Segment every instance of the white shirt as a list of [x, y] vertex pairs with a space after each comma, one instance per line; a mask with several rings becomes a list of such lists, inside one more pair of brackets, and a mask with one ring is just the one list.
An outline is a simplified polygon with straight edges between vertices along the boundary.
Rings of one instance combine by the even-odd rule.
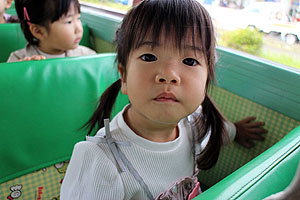
[[[194, 164], [192, 152], [192, 130], [187, 119], [181, 120], [178, 125], [179, 131], [179, 137], [172, 141], [163, 143], [153, 142], [145, 139], [135, 134], [128, 126], [125, 122], [123, 116], [124, 110], [117, 114], [110, 124], [111, 134], [116, 141], [123, 142], [129, 142], [130, 146], [124, 145], [118, 146], [132, 164], [149, 188], [154, 197], [166, 190], [174, 183], [185, 176], [192, 176], [193, 172]], [[107, 144], [85, 141], [76, 144], [61, 189], [60, 196], [61, 200], [92, 199], [96, 200], [103, 199], [147, 199], [146, 195], [140, 185], [129, 171], [121, 172], [117, 166], [116, 162]], [[96, 138], [104, 135], [104, 127], [96, 133]]]
[[31, 57], [34, 55], [42, 55], [46, 57], [46, 59], [54, 58], [67, 57], [81, 56], [90, 55], [96, 54], [97, 53], [93, 50], [87, 47], [79, 45], [78, 47], [74, 49], [68, 50], [62, 54], [54, 55], [48, 54], [42, 51], [36, 46], [27, 44], [25, 48], [12, 52], [9, 57], [7, 61], [8, 62], [16, 62], [20, 60], [18, 59], [23, 59], [26, 57]]

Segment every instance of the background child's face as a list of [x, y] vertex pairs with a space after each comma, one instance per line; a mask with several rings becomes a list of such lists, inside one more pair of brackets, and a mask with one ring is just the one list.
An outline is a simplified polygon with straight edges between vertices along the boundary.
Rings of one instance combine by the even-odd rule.
[[[195, 111], [202, 102], [205, 96], [207, 76], [207, 66], [199, 46], [194, 52], [194, 47], [191, 37], [188, 42], [183, 43], [180, 52], [176, 47], [174, 40], [162, 38], [159, 42], [149, 40], [145, 40], [142, 46], [130, 53], [127, 65], [127, 77], [122, 77], [122, 92], [128, 95], [131, 105], [129, 112], [131, 112], [131, 117], [135, 118], [134, 120], [158, 122], [168, 124], [176, 124], [183, 118]], [[154, 44], [154, 48], [150, 45]]]
[[71, 4], [70, 9], [67, 15], [62, 16], [59, 20], [54, 22], [50, 25], [48, 30], [44, 38], [41, 40], [39, 45], [43, 51], [47, 52], [45, 53], [56, 54], [63, 53], [64, 51], [77, 48], [82, 37], [83, 31], [82, 24], [80, 20], [80, 13], [77, 12], [77, 10], [73, 4]]

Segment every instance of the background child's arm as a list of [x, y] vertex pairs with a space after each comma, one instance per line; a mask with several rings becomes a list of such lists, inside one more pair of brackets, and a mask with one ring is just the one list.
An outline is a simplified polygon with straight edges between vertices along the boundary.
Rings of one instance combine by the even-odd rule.
[[250, 148], [254, 146], [254, 142], [253, 144], [252, 140], [258, 140], [263, 141], [264, 139], [264, 137], [260, 134], [267, 133], [267, 130], [263, 128], [264, 124], [264, 122], [260, 121], [255, 121], [256, 118], [253, 116], [250, 117], [248, 117], [240, 121], [234, 123], [234, 124], [236, 128], [236, 134], [235, 141], [239, 143], [241, 145], [247, 148]]

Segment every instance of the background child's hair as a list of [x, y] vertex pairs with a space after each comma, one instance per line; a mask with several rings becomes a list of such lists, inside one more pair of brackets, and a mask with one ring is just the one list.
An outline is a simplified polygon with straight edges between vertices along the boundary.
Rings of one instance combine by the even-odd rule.
[[[36, 24], [42, 26], [46, 27], [48, 29], [50, 24], [58, 20], [62, 16], [67, 14], [69, 10], [71, 3], [75, 3], [73, 4], [80, 14], [80, 5], [78, 0], [15, 0], [15, 6], [17, 14], [21, 24], [22, 29], [26, 39], [30, 44], [34, 45], [38, 45], [39, 41], [31, 34], [28, 23]], [[24, 13], [24, 7], [26, 9], [29, 19], [25, 18]]]
[[[126, 68], [130, 52], [138, 48], [143, 43], [146, 36], [154, 41], [159, 41], [160, 36], [164, 33], [169, 40], [171, 34], [174, 36], [174, 42], [180, 50], [183, 43], [190, 33], [194, 44], [196, 37], [200, 43], [193, 46], [199, 46], [203, 53], [208, 69], [208, 79], [206, 83], [206, 96], [202, 104], [203, 108], [203, 113], [199, 118], [196, 125], [198, 130], [197, 140], [199, 143], [209, 130], [211, 131], [210, 139], [205, 149], [197, 159], [197, 164], [200, 169], [207, 169], [211, 167], [216, 163], [222, 143], [224, 128], [224, 119], [216, 107], [212, 102], [207, 94], [207, 90], [210, 83], [215, 77], [215, 64], [216, 60], [215, 39], [213, 27], [211, 19], [207, 11], [195, 0], [145, 0], [127, 13], [116, 33], [117, 57], [118, 64], [122, 67], [123, 77], [126, 77]], [[89, 135], [98, 124], [98, 128], [103, 127], [103, 120], [110, 117], [111, 111], [121, 86], [121, 80], [118, 80], [109, 87], [103, 94], [100, 99], [99, 105], [91, 118], [86, 125], [89, 129]]]

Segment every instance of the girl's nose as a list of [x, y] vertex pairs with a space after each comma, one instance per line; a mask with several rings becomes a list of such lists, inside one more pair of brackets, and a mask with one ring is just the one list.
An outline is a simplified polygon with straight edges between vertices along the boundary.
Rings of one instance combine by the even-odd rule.
[[75, 33], [79, 33], [84, 31], [83, 30], [82, 24], [80, 20], [77, 20], [75, 26]]
[[181, 83], [179, 75], [174, 71], [172, 70], [164, 70], [164, 71], [157, 74], [155, 78], [155, 82], [157, 83], [172, 84], [173, 84], [177, 85]]

